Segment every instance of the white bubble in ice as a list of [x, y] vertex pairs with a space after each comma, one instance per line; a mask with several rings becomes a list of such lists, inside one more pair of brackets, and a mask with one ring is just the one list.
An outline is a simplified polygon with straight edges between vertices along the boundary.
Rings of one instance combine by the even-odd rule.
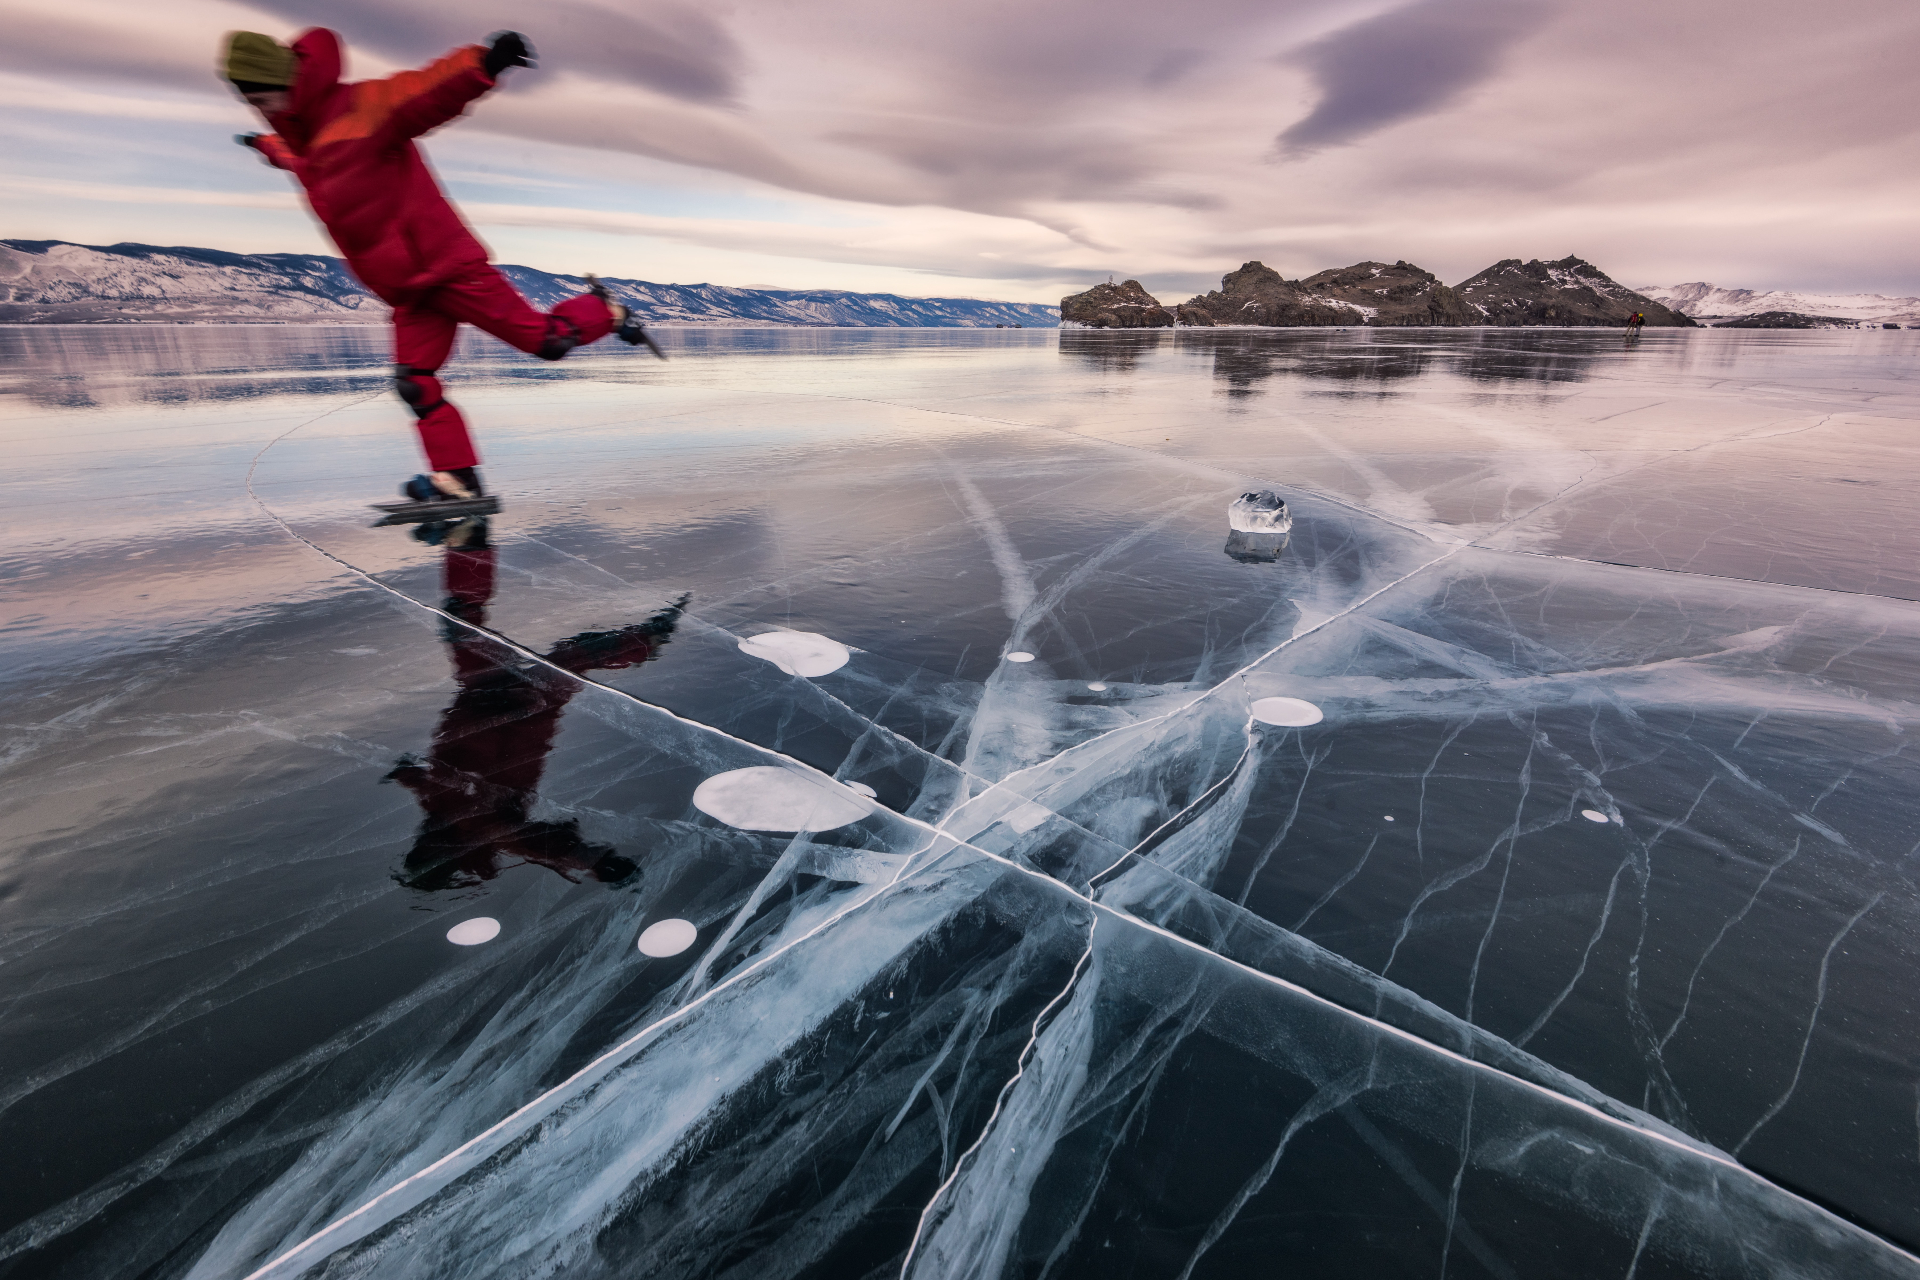
[[877, 796], [877, 792], [870, 786], [862, 782], [854, 781], [847, 781], [842, 784], [866, 797], [873, 798]]
[[637, 948], [642, 954], [656, 958], [669, 957], [687, 950], [697, 939], [697, 927], [689, 920], [673, 918], [655, 922], [642, 931], [637, 942]]
[[1016, 663], [1025, 663], [1033, 661], [1036, 657], [1032, 653], [1023, 651], [1013, 651], [1004, 655], [1008, 661]]
[[488, 917], [477, 917], [460, 922], [449, 930], [446, 936], [449, 942], [462, 946], [472, 946], [486, 943], [496, 938], [502, 929], [498, 920]]
[[864, 799], [844, 786], [791, 769], [767, 765], [729, 771], [707, 778], [695, 789], [692, 799], [695, 807], [724, 823], [745, 830], [785, 832], [830, 830], [860, 820], [872, 810]]
[[1102, 682], [1091, 682], [1086, 686], [1090, 691], [1099, 692], [1107, 691], [1108, 685]]
[[1392, 822], [1396, 820], [1393, 815], [1384, 815], [1384, 820], [1388, 822]]
[[1263, 723], [1280, 726], [1301, 727], [1318, 723], [1324, 718], [1320, 707], [1301, 699], [1277, 696], [1259, 699], [1252, 704], [1251, 711], [1253, 718]]
[[805, 677], [824, 676], [846, 665], [851, 652], [847, 647], [817, 633], [777, 630], [750, 637], [739, 642], [738, 648], [749, 655], [772, 663], [788, 674]]
[[1588, 808], [1581, 811], [1583, 817], [1593, 822], [1600, 823], [1605, 823], [1610, 821], [1609, 816], [1603, 812]]

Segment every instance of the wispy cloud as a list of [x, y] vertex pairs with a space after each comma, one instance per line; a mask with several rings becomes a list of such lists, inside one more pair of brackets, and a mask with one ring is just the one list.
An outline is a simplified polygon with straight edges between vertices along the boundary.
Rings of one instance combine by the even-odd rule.
[[17, 178], [7, 184], [16, 192], [58, 196], [71, 199], [129, 204], [200, 205], [261, 209], [288, 210], [301, 207], [298, 197], [292, 192], [264, 193], [247, 193], [39, 178]]
[[1325, 146], [1351, 143], [1389, 125], [1438, 111], [1496, 72], [1509, 45], [1540, 26], [1552, 13], [1546, 0], [1418, 0], [1413, 4], [1355, 23], [1283, 57], [1310, 70], [1321, 96], [1310, 114], [1283, 132], [1277, 140], [1282, 155], [1299, 158]]

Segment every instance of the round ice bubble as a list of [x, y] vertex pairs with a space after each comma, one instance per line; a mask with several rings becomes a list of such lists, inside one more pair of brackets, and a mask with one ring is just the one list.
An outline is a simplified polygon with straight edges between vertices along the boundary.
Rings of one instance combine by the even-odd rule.
[[697, 927], [690, 921], [678, 917], [655, 922], [642, 931], [638, 938], [637, 947], [642, 954], [656, 958], [671, 957], [688, 949], [697, 939]]
[[492, 940], [502, 931], [498, 920], [488, 917], [476, 917], [461, 922], [449, 930], [446, 936], [449, 942], [462, 946], [471, 946], [483, 944]]
[[788, 674], [810, 678], [827, 675], [848, 663], [851, 651], [845, 646], [817, 633], [777, 630], [750, 637], [739, 642], [738, 648], [749, 655], [772, 663]]
[[1608, 815], [1600, 811], [1589, 808], [1581, 811], [1583, 817], [1593, 822], [1600, 823], [1606, 823], [1611, 820]]
[[1320, 707], [1304, 700], [1290, 697], [1277, 696], [1256, 700], [1251, 707], [1251, 713], [1254, 719], [1267, 724], [1291, 727], [1302, 727], [1320, 722], [1324, 718]]
[[1090, 691], [1099, 692], [1107, 691], [1109, 686], [1102, 682], [1091, 682], [1086, 686]]
[[1013, 651], [1004, 655], [1008, 661], [1016, 663], [1027, 663], [1035, 660], [1035, 655], [1029, 652], [1021, 651]]
[[694, 806], [722, 822], [741, 829], [773, 832], [826, 831], [860, 820], [872, 810], [864, 799], [844, 786], [788, 768], [760, 765], [710, 776], [696, 787], [692, 798]]

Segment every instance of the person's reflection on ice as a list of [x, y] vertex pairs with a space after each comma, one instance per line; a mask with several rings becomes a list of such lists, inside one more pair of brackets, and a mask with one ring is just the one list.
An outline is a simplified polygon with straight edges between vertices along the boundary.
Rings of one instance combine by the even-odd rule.
[[[473, 886], [523, 862], [543, 865], [578, 883], [589, 879], [618, 884], [637, 869], [610, 846], [588, 842], [574, 820], [551, 822], [529, 817], [562, 711], [581, 683], [524, 656], [481, 629], [494, 588], [495, 561], [483, 518], [450, 525], [422, 526], [422, 540], [444, 542], [445, 611], [474, 627], [448, 622], [442, 627], [459, 692], [440, 720], [427, 761], [405, 756], [388, 776], [413, 792], [425, 814], [421, 830], [396, 879], [410, 888], [429, 891]], [[645, 621], [616, 630], [583, 633], [558, 642], [544, 657], [554, 666], [573, 673], [629, 667], [647, 661], [668, 641], [685, 602], [684, 598]]]

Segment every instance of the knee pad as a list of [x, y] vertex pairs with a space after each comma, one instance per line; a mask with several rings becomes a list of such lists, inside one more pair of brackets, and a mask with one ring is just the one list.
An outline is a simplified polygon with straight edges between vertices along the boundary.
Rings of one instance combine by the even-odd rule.
[[543, 360], [556, 361], [562, 358], [575, 347], [580, 345], [580, 334], [578, 328], [563, 317], [548, 315], [547, 320], [547, 334], [536, 354]]
[[398, 365], [395, 369], [395, 387], [399, 396], [412, 410], [418, 419], [424, 419], [445, 402], [439, 382], [433, 371]]

